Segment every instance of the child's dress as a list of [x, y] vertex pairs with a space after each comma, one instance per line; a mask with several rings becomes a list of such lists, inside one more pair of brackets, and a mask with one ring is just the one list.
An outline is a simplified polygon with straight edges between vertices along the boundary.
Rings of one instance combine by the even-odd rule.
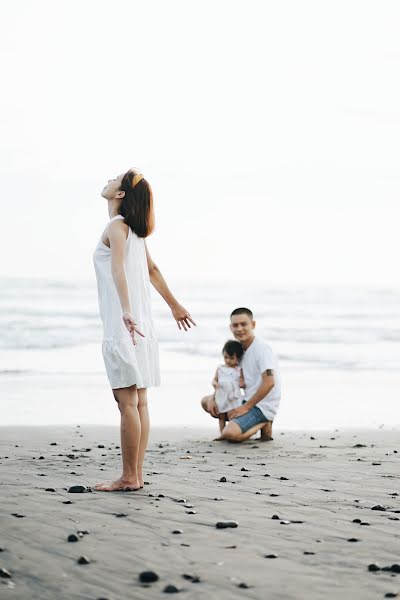
[[217, 370], [217, 377], [220, 388], [217, 389], [215, 393], [215, 399], [219, 413], [224, 413], [241, 406], [242, 400], [240, 385], [241, 370], [239, 366], [233, 367], [229, 367], [225, 365], [220, 365]]

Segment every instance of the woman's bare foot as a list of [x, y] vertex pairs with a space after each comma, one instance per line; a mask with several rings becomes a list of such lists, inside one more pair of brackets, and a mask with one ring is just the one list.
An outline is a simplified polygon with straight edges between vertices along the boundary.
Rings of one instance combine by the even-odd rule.
[[142, 488], [144, 487], [143, 473], [143, 469], [140, 467], [138, 467], [138, 481], [141, 489]]
[[138, 480], [127, 480], [120, 478], [114, 481], [108, 481], [103, 483], [99, 483], [94, 486], [94, 489], [98, 491], [135, 491], [140, 489], [141, 487]]

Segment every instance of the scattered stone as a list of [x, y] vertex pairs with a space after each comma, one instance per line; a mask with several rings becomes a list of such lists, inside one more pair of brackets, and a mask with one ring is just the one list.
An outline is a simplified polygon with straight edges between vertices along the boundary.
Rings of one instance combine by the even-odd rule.
[[372, 510], [379, 511], [386, 511], [386, 508], [381, 505], [380, 506], [379, 504], [374, 506], [370, 509]]
[[12, 578], [12, 575], [8, 570], [4, 568], [0, 568], [0, 577], [3, 578]]
[[46, 488], [45, 491], [48, 492], [55, 492], [57, 491], [53, 488]]
[[214, 501], [222, 501], [225, 499], [222, 497], [216, 497], [215, 496]]
[[270, 495], [269, 493], [270, 497], [277, 497], [280, 495], [275, 493], [270, 493]]
[[219, 482], [227, 482], [226, 476], [225, 478], [224, 476], [220, 478]]
[[281, 518], [276, 514], [275, 514], [270, 518], [274, 520], [278, 520]]
[[12, 513], [12, 517], [13, 516], [17, 518], [25, 518], [25, 515], [22, 515], [18, 513]]
[[352, 522], [354, 523], [358, 523], [361, 524], [361, 519], [356, 518], [355, 520], [354, 518]]
[[186, 514], [191, 514], [189, 515], [196, 514], [197, 514], [196, 511], [192, 510], [188, 510], [190, 511], [186, 511]]
[[267, 473], [268, 474], [264, 474], [264, 477], [270, 477], [271, 475]]
[[379, 466], [382, 464], [379, 462], [374, 462], [373, 461], [372, 466]]
[[71, 486], [68, 490], [69, 493], [85, 493], [93, 491], [91, 489], [91, 488], [81, 485], [73, 485], [75, 486]]
[[350, 538], [346, 541], [354, 543], [356, 542], [359, 542], [359, 539], [355, 538]]
[[39, 456], [39, 460], [43, 460], [44, 458], [44, 456]]
[[101, 449], [103, 449], [105, 447], [104, 444], [98, 444], [98, 446], [97, 447]]
[[389, 592], [387, 593], [386, 593], [384, 597], [387, 598], [394, 598], [398, 596], [398, 594], [397, 593]]
[[238, 583], [237, 587], [243, 589], [249, 589], [250, 586], [244, 582], [243, 582], [239, 584]]
[[370, 526], [370, 523], [365, 521], [363, 521], [359, 524], [362, 526]]
[[364, 444], [363, 444], [357, 443], [359, 444], [356, 444], [352, 447], [355, 448], [363, 448], [368, 447]]
[[310, 440], [315, 440], [316, 438], [312, 436], [310, 436]]
[[78, 535], [81, 537], [85, 535], [87, 535], [91, 533], [87, 530], [78, 530]]
[[73, 503], [69, 500], [61, 502], [64, 504], [71, 504]]
[[186, 503], [187, 501], [186, 499], [182, 498], [174, 500], [178, 503]]
[[187, 580], [192, 582], [193, 583], [198, 583], [200, 582], [200, 578], [197, 576], [193, 576], [189, 574], [183, 574], [182, 577]]
[[250, 470], [244, 467], [242, 467], [241, 470], [243, 472], [249, 471]]
[[304, 551], [303, 554], [306, 555], [315, 555], [315, 552], [309, 551]]
[[82, 556], [77, 560], [78, 564], [90, 564], [91, 561], [86, 556]]
[[291, 520], [290, 522], [294, 524], [300, 524], [304, 523], [303, 521], [299, 520]]
[[164, 593], [177, 593], [180, 591], [176, 586], [172, 585], [167, 585], [163, 590]]
[[268, 554], [270, 555], [265, 555], [264, 558], [271, 559], [276, 559], [277, 557], [277, 555], [273, 554]]
[[172, 533], [173, 534], [182, 534], [183, 532], [183, 530], [179, 529], [175, 529], [177, 530], [173, 530]]
[[286, 477], [280, 477], [281, 482], [282, 481], [285, 481], [289, 479]]
[[232, 528], [236, 528], [238, 527], [238, 523], [235, 521], [221, 521], [216, 523], [216, 527], [217, 529]]
[[380, 567], [375, 564], [372, 564], [368, 565], [368, 571], [372, 572], [376, 572], [381, 570]]
[[288, 520], [284, 520], [280, 521], [280, 524], [284, 524], [285, 525], [290, 524], [290, 521]]
[[57, 444], [57, 442], [53, 442], [49, 444], [52, 446], [56, 446]]
[[152, 583], [158, 581], [159, 577], [154, 571], [144, 571], [139, 574], [139, 578], [140, 582], [145, 583]]
[[74, 534], [70, 534], [67, 539], [69, 543], [70, 542], [77, 542], [79, 541], [79, 537], [78, 536]]

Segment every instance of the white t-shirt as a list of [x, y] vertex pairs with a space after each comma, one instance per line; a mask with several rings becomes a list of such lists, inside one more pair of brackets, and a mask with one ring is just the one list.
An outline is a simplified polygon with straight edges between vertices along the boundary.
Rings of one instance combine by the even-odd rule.
[[244, 398], [247, 402], [256, 393], [262, 382], [262, 374], [268, 369], [272, 369], [275, 384], [271, 391], [260, 401], [255, 405], [261, 410], [268, 420], [273, 420], [277, 412], [279, 406], [281, 394], [281, 380], [279, 370], [278, 360], [267, 343], [260, 339], [255, 337], [251, 344], [245, 352], [241, 362], [245, 385], [245, 394]]

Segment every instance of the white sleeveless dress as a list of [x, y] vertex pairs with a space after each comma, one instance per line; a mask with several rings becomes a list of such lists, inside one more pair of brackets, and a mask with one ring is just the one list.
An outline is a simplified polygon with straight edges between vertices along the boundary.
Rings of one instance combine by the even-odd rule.
[[[144, 334], [144, 338], [137, 334], [135, 336], [136, 345], [133, 344], [131, 337], [122, 319], [122, 310], [117, 290], [111, 273], [111, 249], [103, 243], [101, 236], [94, 252], [93, 259], [97, 282], [99, 307], [103, 328], [102, 352], [108, 378], [112, 389], [128, 387], [136, 384], [138, 389], [159, 386], [160, 382], [158, 342], [155, 333], [151, 311], [150, 281], [146, 256], [144, 239], [137, 236], [130, 228], [126, 242], [126, 250], [125, 269], [129, 294], [131, 312], [139, 330]], [[123, 215], [116, 215], [110, 222], [116, 219], [123, 219]]]

